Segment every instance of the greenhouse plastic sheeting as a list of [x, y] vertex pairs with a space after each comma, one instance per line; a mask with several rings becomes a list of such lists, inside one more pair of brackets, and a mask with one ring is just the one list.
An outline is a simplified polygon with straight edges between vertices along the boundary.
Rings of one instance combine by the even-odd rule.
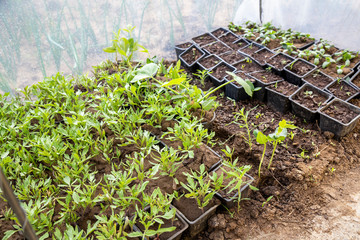
[[[201, 33], [212, 30], [221, 26], [225, 28], [232, 19], [237, 23], [247, 20], [260, 21], [260, 0], [132, 0], [91, 0], [87, 1], [75, 0], [56, 0], [46, 1], [24, 0], [0, 0], [0, 92], [10, 92], [15, 88], [21, 88], [38, 81], [59, 71], [68, 74], [74, 74], [91, 71], [91, 66], [95, 65], [108, 58], [114, 59], [114, 55], [104, 53], [102, 49], [111, 44], [113, 32], [130, 24], [136, 27], [134, 35], [149, 51], [151, 56], [164, 57], [168, 59], [175, 59], [174, 45], [184, 42]], [[359, 50], [357, 43], [359, 34], [358, 27], [360, 20], [359, 9], [360, 1], [350, 0], [346, 1], [326, 0], [317, 1], [305, 0], [301, 1], [289, 0], [262, 0], [262, 18], [263, 22], [271, 21], [276, 25], [313, 34], [317, 38], [327, 38], [340, 47]], [[142, 58], [147, 56], [136, 56]]]
[[[47, 1], [25, 0], [0, 0], [0, 62], [0, 92], [7, 92], [15, 88], [21, 88], [54, 74], [59, 71], [67, 74], [71, 73], [75, 74], [90, 71], [92, 65], [96, 65], [108, 58], [114, 59], [114, 54], [106, 54], [101, 50], [112, 43], [113, 32], [130, 24], [136, 27], [134, 36], [149, 50], [151, 56], [164, 57], [168, 59], [175, 59], [174, 45], [190, 39], [196, 35], [221, 26], [226, 26], [233, 18], [242, 0], [198, 0], [194, 1], [176, 0], [91, 0], [87, 1], [75, 0], [55, 0]], [[136, 57], [145, 58], [145, 55]]]
[[247, 20], [255, 21], [260, 23], [260, 4], [262, 12], [261, 19], [263, 23], [271, 21], [275, 26], [279, 26], [284, 29], [291, 28], [294, 30], [309, 33], [314, 37], [318, 39], [322, 38], [330, 41], [338, 47], [358, 51], [360, 50], [360, 1], [356, 0], [321, 0], [317, 1], [311, 0], [264, 0], [260, 1], [248, 0], [244, 0], [239, 7], [234, 20], [235, 23], [239, 24]]

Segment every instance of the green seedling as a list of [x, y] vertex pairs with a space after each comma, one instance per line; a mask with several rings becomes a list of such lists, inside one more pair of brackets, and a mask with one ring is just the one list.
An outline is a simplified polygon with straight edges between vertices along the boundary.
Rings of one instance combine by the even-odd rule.
[[[142, 52], [148, 53], [148, 50], [144, 47], [138, 43], [138, 41], [132, 36], [135, 28], [128, 24], [127, 28], [121, 29], [119, 29], [117, 33], [114, 33], [113, 45], [102, 50], [108, 53], [116, 53], [116, 61], [118, 61], [117, 56], [118, 58], [118, 53], [127, 66], [131, 68], [131, 62], [133, 58], [135, 52], [141, 49], [141, 53]], [[129, 38], [123, 37], [121, 37], [121, 30], [129, 35]]]
[[313, 95], [313, 91], [305, 91], [304, 94], [305, 96], [310, 97]]
[[272, 143], [273, 145], [273, 149], [271, 157], [269, 162], [268, 169], [270, 168], [275, 152], [276, 148], [279, 143], [283, 142], [288, 134], [287, 129], [293, 129], [297, 128], [297, 127], [289, 123], [285, 120], [281, 120], [283, 121], [279, 122], [279, 127], [277, 127], [274, 133], [270, 134], [267, 136], [260, 131], [256, 130], [254, 130], [254, 134], [256, 138], [256, 141], [264, 146], [262, 156], [260, 162], [258, 171], [259, 173], [259, 179], [260, 177], [261, 166], [262, 164], [265, 156], [266, 148], [267, 143]]
[[202, 70], [198, 69], [197, 72], [198, 73], [193, 73], [194, 76], [198, 77], [202, 86], [205, 87], [205, 80], [209, 74], [213, 73], [212, 72], [206, 69]]
[[209, 175], [205, 169], [205, 165], [201, 163], [200, 167], [200, 171], [196, 172], [196, 171], [191, 170], [191, 173], [184, 173], [185, 176], [187, 176], [187, 182], [186, 184], [182, 182], [181, 183], [182, 187], [188, 192], [185, 195], [186, 198], [191, 198], [195, 199], [198, 205], [202, 212], [204, 212], [204, 207], [205, 207], [209, 204], [216, 192], [216, 190], [212, 188], [211, 187], [211, 179], [206, 177]]
[[136, 217], [132, 219], [127, 218], [122, 210], [120, 213], [112, 215], [109, 217], [105, 215], [99, 216], [100, 215], [95, 215], [97, 221], [95, 225], [96, 229], [95, 233], [96, 239], [104, 240], [111, 239], [126, 240], [128, 236], [128, 233], [132, 231], [131, 230], [136, 221]]
[[306, 149], [302, 149], [301, 154], [300, 152], [299, 156], [304, 159], [309, 159], [310, 157], [311, 156], [305, 154], [308, 152]]
[[160, 164], [160, 168], [158, 169], [162, 172], [159, 173], [162, 175], [167, 175], [173, 178], [177, 170], [181, 165], [183, 158], [184, 157], [178, 153], [180, 152], [176, 150], [171, 147], [169, 148], [165, 147], [160, 150], [158, 146], [154, 146], [154, 148], [157, 152], [157, 153], [153, 155], [154, 160], [159, 164]]
[[[158, 236], [163, 233], [166, 232], [171, 232], [175, 230], [177, 228], [174, 226], [165, 228], [161, 228], [161, 227], [164, 223], [163, 219], [164, 220], [169, 220], [174, 218], [175, 217], [176, 209], [174, 208], [166, 212], [162, 212], [156, 205], [148, 210], [139, 209], [137, 205], [135, 206], [136, 210], [137, 220], [140, 224], [144, 226], [145, 229], [141, 232], [132, 232], [127, 235], [129, 237], [142, 237], [143, 240], [147, 237]], [[154, 224], [158, 224], [158, 228], [154, 230], [155, 229], [150, 229], [150, 227], [156, 225]]]
[[238, 76], [234, 73], [230, 72], [225, 72], [234, 78], [232, 79], [234, 80], [227, 82], [229, 83], [235, 81], [242, 86], [247, 94], [251, 97], [252, 97], [254, 92], [257, 91], [261, 90], [261, 87], [259, 87], [255, 88], [252, 82], [248, 79], [244, 80], [240, 77]]
[[[223, 166], [222, 170], [224, 171], [226, 180], [227, 179], [231, 179], [231, 180], [224, 189], [228, 189], [227, 193], [234, 193], [233, 199], [236, 199], [238, 212], [239, 212], [240, 208], [240, 203], [242, 199], [241, 193], [241, 189], [244, 185], [250, 183], [245, 181], [244, 182], [245, 174], [251, 169], [250, 165], [241, 166], [237, 166], [238, 160], [239, 159], [235, 159], [233, 162], [227, 161], [223, 161], [224, 168]], [[256, 188], [252, 186], [249, 187], [255, 190], [256, 190]]]
[[[252, 142], [251, 131], [254, 127], [255, 126], [250, 127], [248, 118], [251, 111], [255, 109], [256, 107], [253, 108], [248, 111], [245, 111], [245, 107], [243, 107], [240, 111], [235, 113], [235, 121], [231, 122], [237, 124], [241, 128], [246, 128], [247, 136], [248, 137], [243, 136], [244, 139], [249, 146], [251, 152], [252, 148]], [[240, 119], [243, 122], [239, 122]]]
[[225, 154], [225, 156], [231, 160], [232, 160], [233, 152], [234, 154], [234, 149], [231, 149], [227, 144], [225, 148], [225, 149], [220, 150]]
[[356, 58], [358, 55], [358, 51], [357, 53], [353, 53], [347, 50], [343, 50], [343, 51], [338, 52], [333, 55], [339, 58], [336, 59], [336, 62], [343, 62], [345, 67], [349, 67], [352, 59]]
[[267, 200], [262, 203], [262, 207], [264, 207], [273, 197], [274, 196], [270, 196], [266, 199]]

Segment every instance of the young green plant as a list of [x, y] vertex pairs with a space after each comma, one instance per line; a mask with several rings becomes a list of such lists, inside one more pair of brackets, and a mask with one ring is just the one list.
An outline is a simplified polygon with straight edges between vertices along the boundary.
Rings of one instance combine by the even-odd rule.
[[[116, 53], [116, 62], [118, 61], [117, 57], [119, 53], [121, 57], [124, 61], [127, 66], [131, 68], [131, 62], [133, 58], [135, 52], [141, 49], [141, 53], [142, 52], [148, 53], [148, 50], [144, 47], [138, 43], [138, 42], [132, 35], [135, 28], [128, 24], [127, 28], [121, 29], [119, 29], [117, 33], [114, 33], [114, 37], [112, 46], [104, 48], [103, 51], [107, 52], [108, 53]], [[129, 38], [123, 37], [121, 37], [121, 31], [126, 32], [129, 36]]]
[[205, 169], [205, 165], [201, 163], [200, 167], [200, 171], [196, 172], [192, 170], [191, 169], [191, 174], [189, 173], [185, 173], [183, 174], [187, 176], [187, 184], [181, 182], [182, 187], [188, 192], [185, 195], [186, 198], [191, 198], [195, 199], [198, 205], [202, 212], [204, 212], [204, 207], [205, 207], [209, 204], [216, 192], [215, 188], [211, 188], [211, 179], [206, 177], [209, 175]]
[[276, 148], [278, 144], [285, 140], [285, 139], [288, 134], [287, 129], [293, 129], [297, 128], [297, 127], [289, 123], [285, 120], [284, 119], [280, 122], [279, 123], [279, 127], [276, 128], [275, 132], [268, 135], [268, 136], [264, 134], [260, 131], [256, 129], [255, 131], [254, 129], [254, 134], [256, 138], [257, 143], [261, 144], [264, 146], [262, 156], [260, 162], [258, 171], [259, 177], [260, 179], [261, 170], [261, 166], [263, 162], [265, 155], [267, 143], [272, 143], [273, 145], [273, 149], [271, 157], [269, 162], [268, 169], [270, 168], [275, 152]]

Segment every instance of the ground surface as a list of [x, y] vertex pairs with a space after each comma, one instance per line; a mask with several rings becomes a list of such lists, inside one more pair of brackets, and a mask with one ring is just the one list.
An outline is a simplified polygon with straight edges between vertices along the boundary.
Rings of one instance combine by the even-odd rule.
[[358, 166], [343, 172], [335, 173], [326, 179], [326, 183], [322, 183], [320, 186], [314, 187], [313, 191], [319, 192], [324, 199], [324, 203], [319, 205], [315, 204], [309, 208], [315, 212], [301, 222], [284, 221], [276, 221], [267, 228], [263, 229], [256, 227], [253, 230], [254, 232], [243, 238], [246, 239], [258, 240], [263, 239], [276, 240], [283, 239], [307, 239], [311, 240], [320, 239], [330, 239], [328, 240], [346, 239], [351, 240], [360, 239], [360, 190], [359, 179], [360, 167]]
[[[233, 216], [225, 209], [220, 210], [208, 222], [209, 228], [199, 235], [197, 239], [249, 239], [253, 240], [262, 239], [360, 239], [360, 189], [359, 180], [360, 166], [359, 125], [347, 136], [341, 139], [335, 139], [329, 132], [321, 133], [317, 123], [307, 123], [291, 114], [281, 114], [271, 110], [266, 105], [256, 101], [244, 101], [236, 104], [220, 94], [219, 98], [221, 105], [216, 111], [217, 117], [212, 127], [216, 134], [219, 143], [213, 148], [219, 152], [226, 144], [235, 149], [233, 157], [238, 157], [242, 164], [249, 164], [253, 166], [250, 174], [256, 178], [254, 184], [260, 191], [252, 192], [250, 196], [251, 200], [243, 201], [242, 208], [238, 214], [235, 209], [231, 209]], [[256, 106], [257, 108], [249, 114], [249, 121], [255, 124], [255, 127], [268, 134], [274, 130], [278, 122], [284, 119], [291, 121], [300, 128], [294, 131], [295, 135], [293, 140], [288, 139], [283, 145], [277, 148], [274, 160], [270, 169], [266, 169], [272, 148], [269, 144], [261, 172], [261, 179], [258, 178], [258, 165], [263, 147], [254, 143], [252, 152], [244, 141], [244, 129], [233, 123], [233, 112], [237, 112], [243, 107], [248, 110]], [[269, 202], [262, 206], [269, 196], [274, 196]]]

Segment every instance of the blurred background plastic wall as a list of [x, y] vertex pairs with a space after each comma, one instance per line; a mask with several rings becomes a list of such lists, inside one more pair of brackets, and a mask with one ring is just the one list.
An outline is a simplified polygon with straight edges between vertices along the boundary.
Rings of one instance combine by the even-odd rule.
[[[0, 92], [10, 92], [16, 88], [23, 88], [59, 71], [68, 74], [74, 74], [92, 71], [90, 67], [112, 56], [102, 52], [102, 48], [111, 44], [112, 32], [131, 24], [136, 26], [135, 35], [145, 47], [149, 49], [150, 54], [169, 59], [175, 59], [174, 45], [184, 42], [201, 33], [212, 30], [220, 26], [226, 27], [230, 21], [240, 23], [246, 20], [260, 21], [259, 0], [109, 0], [0, 0]], [[271, 21], [276, 25], [312, 34], [316, 38], [322, 37], [332, 41], [340, 47], [358, 50], [359, 29], [360, 17], [359, 13], [360, 1], [354, 0], [343, 1], [327, 0], [316, 1], [310, 0], [297, 1], [293, 0], [262, 0], [263, 22]]]
[[220, 26], [226, 26], [233, 18], [242, 0], [136, 0], [90, 0], [86, 1], [76, 0], [0, 0], [0, 92], [8, 92], [16, 88], [21, 88], [38, 81], [59, 71], [68, 74], [74, 74], [91, 71], [91, 66], [113, 56], [102, 52], [102, 48], [111, 44], [113, 32], [129, 24], [136, 26], [135, 35], [145, 47], [149, 49], [151, 56], [165, 57], [169, 59], [175, 59], [174, 45], [189, 39], [196, 35]]

